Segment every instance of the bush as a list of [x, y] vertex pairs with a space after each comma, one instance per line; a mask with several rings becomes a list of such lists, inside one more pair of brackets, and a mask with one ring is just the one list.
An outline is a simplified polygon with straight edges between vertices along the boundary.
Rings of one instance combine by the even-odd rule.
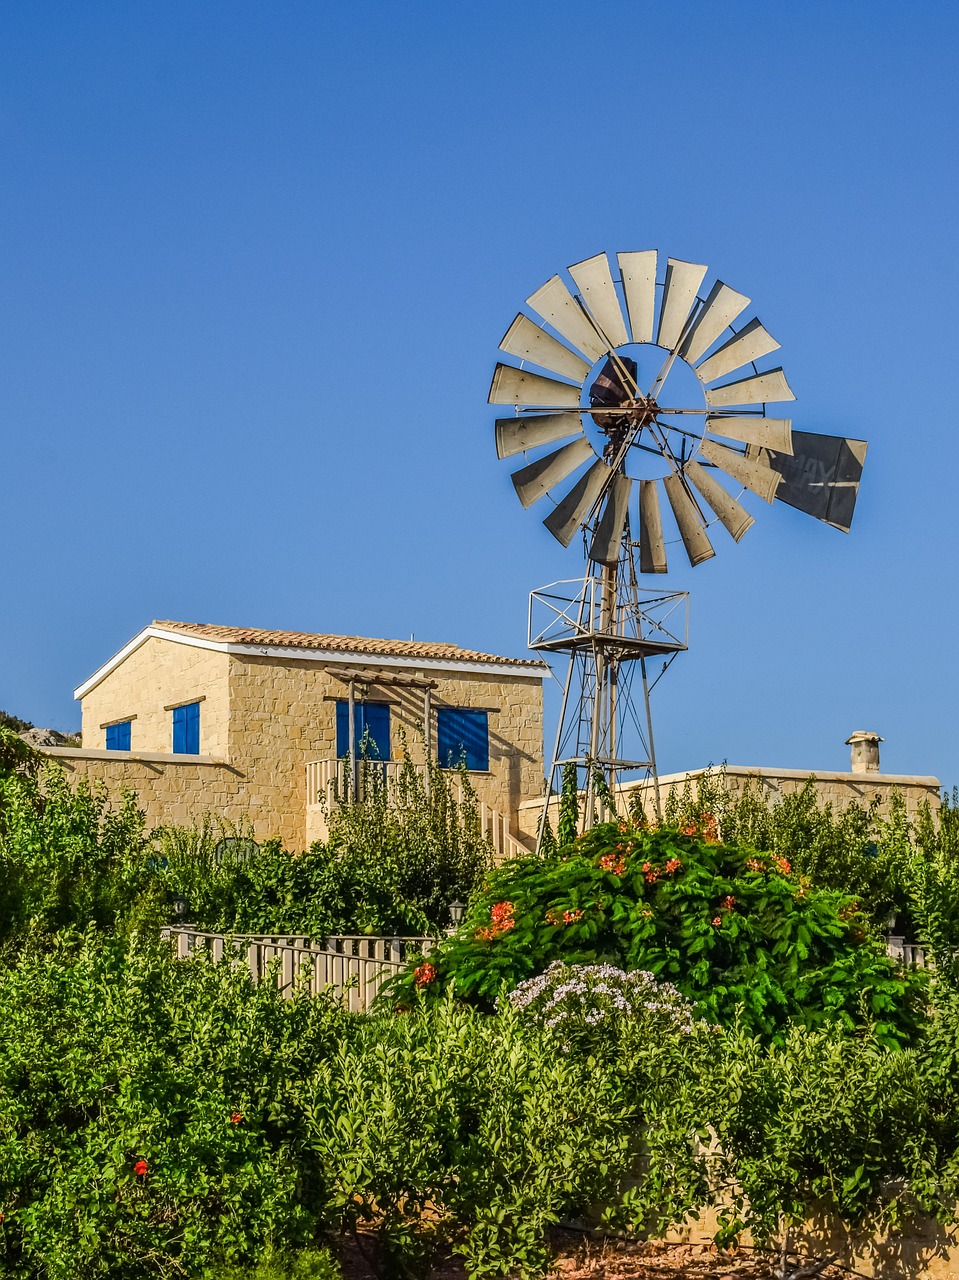
[[391, 998], [407, 998], [416, 987], [429, 991], [451, 985], [458, 995], [490, 1005], [504, 985], [509, 991], [557, 959], [570, 964], [611, 963], [626, 970], [641, 969], [674, 983], [708, 1021], [729, 1023], [738, 1015], [750, 1032], [778, 1036], [791, 1020], [813, 1027], [833, 1020], [848, 1029], [869, 1022], [882, 1042], [901, 1043], [915, 1033], [921, 1021], [923, 978], [900, 972], [870, 933], [854, 899], [836, 891], [818, 890], [794, 877], [787, 861], [668, 830], [630, 832], [606, 823], [551, 857], [518, 860], [493, 871], [458, 934], [430, 954], [428, 971], [416, 965], [390, 991]]
[[552, 1033], [565, 1053], [576, 1049], [599, 1054], [616, 1047], [626, 1031], [637, 1033], [649, 1041], [691, 1034], [693, 1006], [669, 983], [658, 983], [651, 973], [638, 970], [627, 973], [610, 965], [568, 965], [555, 960], [542, 974], [519, 984], [509, 995], [509, 1002], [515, 1009], [537, 1021]]

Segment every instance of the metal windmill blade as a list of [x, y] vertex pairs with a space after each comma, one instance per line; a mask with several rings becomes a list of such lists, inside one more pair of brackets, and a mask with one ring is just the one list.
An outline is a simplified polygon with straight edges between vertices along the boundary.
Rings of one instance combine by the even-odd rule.
[[594, 456], [591, 446], [585, 439], [578, 439], [514, 472], [511, 477], [518, 496], [524, 507], [530, 506], [582, 465]]
[[620, 557], [632, 485], [632, 481], [622, 473], [615, 473], [611, 480], [603, 511], [589, 550], [589, 557], [594, 563], [608, 565], [617, 563]]
[[715, 552], [709, 539], [702, 519], [680, 476], [674, 474], [664, 477], [663, 484], [691, 565], [695, 566], [714, 556]]
[[613, 282], [609, 264], [605, 252], [569, 267], [569, 272], [581, 292], [583, 300], [597, 327], [607, 340], [610, 346], [615, 348], [626, 344], [629, 340], [622, 312]]
[[583, 427], [580, 413], [564, 413], [544, 414], [523, 418], [496, 419], [495, 429], [497, 456], [502, 459], [582, 433]]
[[662, 297], [659, 326], [656, 341], [658, 346], [671, 350], [678, 346], [686, 327], [689, 314], [696, 297], [696, 292], [708, 270], [707, 266], [669, 258]]

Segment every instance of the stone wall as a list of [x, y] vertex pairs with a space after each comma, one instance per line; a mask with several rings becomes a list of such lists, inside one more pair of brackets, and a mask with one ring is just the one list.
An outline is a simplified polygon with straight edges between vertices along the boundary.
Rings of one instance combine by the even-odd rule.
[[229, 702], [229, 658], [225, 653], [149, 637], [82, 698], [82, 743], [84, 748], [105, 749], [107, 724], [131, 717], [131, 752], [172, 753], [172, 706], [200, 699], [200, 749], [202, 756], [228, 758]]
[[[709, 771], [715, 781], [723, 780], [731, 795], [738, 795], [748, 784], [756, 794], [764, 794], [772, 804], [778, 797], [799, 792], [812, 778], [820, 804], [831, 803], [836, 810], [843, 810], [853, 802], [868, 808], [875, 801], [880, 815], [887, 815], [892, 794], [897, 791], [903, 796], [909, 816], [915, 817], [921, 805], [927, 801], [934, 813], [940, 806], [941, 781], [931, 776], [897, 775], [863, 772], [820, 772], [812, 775], [809, 771], [755, 767], [725, 766], [721, 769], [701, 769], [661, 776], [659, 780], [660, 802], [663, 806], [672, 792], [681, 793], [689, 782], [695, 795], [697, 780]], [[527, 839], [535, 839], [542, 807], [542, 799], [520, 805], [518, 820], [519, 834]], [[623, 806], [628, 805], [630, 796], [638, 793], [646, 813], [651, 819], [655, 814], [655, 794], [651, 781], [617, 787], [617, 794], [623, 796]], [[558, 817], [558, 797], [550, 800], [550, 820], [555, 833]]]
[[[45, 749], [44, 754], [60, 765], [71, 782], [84, 778], [91, 782], [104, 784], [111, 799], [118, 801], [124, 790], [135, 792], [150, 828], [165, 824], [193, 826], [206, 815], [220, 817], [230, 824], [245, 826], [254, 816], [255, 808], [250, 781], [242, 772], [223, 761], [205, 757], [142, 752], [122, 752], [64, 747]], [[262, 840], [272, 836], [285, 836], [261, 813], [253, 824], [256, 838]]]

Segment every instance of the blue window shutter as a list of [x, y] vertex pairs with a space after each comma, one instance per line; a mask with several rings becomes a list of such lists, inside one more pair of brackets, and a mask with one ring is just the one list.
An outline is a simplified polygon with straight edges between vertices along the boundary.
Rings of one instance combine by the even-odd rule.
[[465, 759], [466, 768], [473, 771], [489, 771], [489, 745], [488, 712], [474, 709], [440, 707], [437, 712], [437, 754], [441, 767], [456, 767]]
[[189, 704], [186, 708], [186, 734], [187, 742], [186, 751], [190, 754], [199, 754], [200, 750], [200, 703]]
[[[360, 754], [365, 733], [369, 733], [367, 748], [370, 758], [390, 760], [390, 706], [385, 703], [370, 703], [357, 701], [354, 705], [355, 727], [354, 749], [356, 754]], [[347, 700], [338, 700], [336, 704], [336, 758], [344, 758], [349, 753], [349, 704]]]
[[366, 749], [369, 757], [386, 761], [390, 759], [390, 706], [384, 703], [364, 703], [363, 708], [363, 730], [360, 734], [357, 746], [358, 752], [364, 735], [368, 733], [368, 739]]
[[131, 721], [124, 721], [106, 727], [106, 750], [120, 750], [129, 751], [131, 747]]
[[173, 752], [179, 754], [199, 754], [200, 746], [200, 705], [199, 702], [173, 708]]

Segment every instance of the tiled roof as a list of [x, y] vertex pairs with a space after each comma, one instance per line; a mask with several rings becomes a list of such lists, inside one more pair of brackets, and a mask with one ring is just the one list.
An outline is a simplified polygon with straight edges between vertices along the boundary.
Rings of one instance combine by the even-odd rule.
[[539, 660], [498, 656], [462, 648], [450, 643], [420, 641], [406, 641], [222, 626], [214, 624], [156, 620], [151, 625], [155, 628], [222, 643], [270, 647], [296, 648], [393, 657], [427, 661], [458, 661], [476, 663], [506, 664], [518, 667], [543, 668]]

